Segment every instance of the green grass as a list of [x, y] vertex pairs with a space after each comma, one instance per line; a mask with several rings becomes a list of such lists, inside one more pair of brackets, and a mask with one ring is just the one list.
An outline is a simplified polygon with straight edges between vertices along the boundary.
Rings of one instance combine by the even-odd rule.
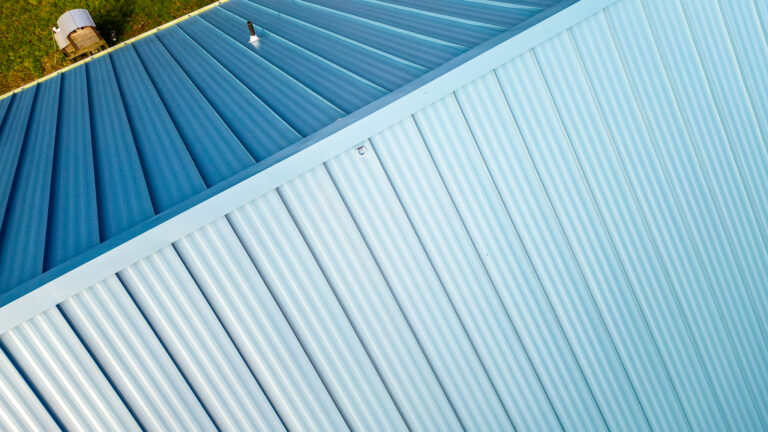
[[51, 29], [60, 15], [70, 9], [81, 8], [88, 9], [102, 35], [106, 38], [110, 30], [116, 30], [118, 37], [118, 43], [152, 29], [185, 14], [210, 4], [213, 0], [5, 0], [0, 3], [0, 75], [0, 95], [53, 72], [69, 64], [58, 52], [52, 36]]

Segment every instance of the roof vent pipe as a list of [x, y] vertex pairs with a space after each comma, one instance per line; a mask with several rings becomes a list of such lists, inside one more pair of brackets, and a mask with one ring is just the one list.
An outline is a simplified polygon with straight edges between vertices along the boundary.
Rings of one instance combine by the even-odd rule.
[[249, 43], [253, 44], [257, 42], [258, 42], [259, 39], [254, 29], [253, 25], [251, 21], [247, 21], [247, 25], [250, 33]]

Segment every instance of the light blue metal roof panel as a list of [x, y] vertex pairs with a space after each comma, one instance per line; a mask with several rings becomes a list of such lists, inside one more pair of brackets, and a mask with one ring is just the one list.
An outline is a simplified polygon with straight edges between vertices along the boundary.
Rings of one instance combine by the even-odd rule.
[[[597, 98], [601, 101], [602, 113], [608, 126], [605, 131], [615, 140], [625, 144], [605, 153], [615, 153], [617, 159], [625, 162], [621, 168], [636, 190], [623, 193], [637, 200], [638, 209], [630, 214], [627, 220], [642, 218], [631, 223], [635, 227], [646, 226], [649, 235], [640, 230], [625, 230], [632, 234], [622, 241], [637, 242], [630, 248], [617, 244], [621, 253], [628, 256], [624, 258], [631, 276], [640, 280], [633, 284], [639, 300], [648, 307], [648, 313], [652, 316], [658, 314], [660, 319], [651, 321], [649, 327], [659, 342], [659, 351], [670, 353], [664, 356], [675, 386], [694, 389], [691, 393], [680, 394], [680, 402], [687, 413], [689, 422], [695, 430], [715, 425], [722, 428], [727, 427], [717, 405], [723, 399], [711, 391], [710, 383], [699, 380], [695, 376], [708, 374], [702, 363], [682, 360], [698, 350], [696, 342], [675, 330], [688, 326], [686, 317], [676, 312], [677, 305], [681, 302], [689, 303], [696, 294], [687, 292], [679, 293], [673, 287], [688, 286], [707, 286], [706, 278], [695, 271], [696, 257], [691, 245], [679, 241], [679, 233], [686, 232], [685, 222], [679, 217], [667, 217], [676, 213], [675, 200], [665, 180], [664, 168], [655, 155], [656, 145], [647, 145], [651, 138], [645, 128], [637, 105], [620, 103], [632, 99], [632, 92], [626, 76], [610, 72], [621, 66], [620, 51], [610, 43], [611, 22], [607, 16], [601, 14], [573, 28], [574, 43], [584, 62], [584, 72], [592, 84]], [[638, 30], [631, 28], [621, 31], [630, 33]]]
[[[176, 359], [179, 368], [188, 378], [189, 384], [198, 390], [198, 396], [207, 408], [216, 425], [223, 430], [261, 430], [278, 431], [285, 430], [284, 422], [275, 411], [258, 380], [242, 357], [202, 291], [198, 287], [186, 266], [172, 246], [168, 246], [157, 254], [120, 273], [119, 279], [137, 306], [149, 316], [149, 322], [159, 337], [164, 341], [166, 350]], [[182, 312], [165, 315], [165, 310]]]
[[[345, 312], [308, 246], [277, 191], [270, 191], [263, 199], [252, 203], [231, 214], [231, 225], [246, 252], [261, 276], [268, 287], [281, 286], [280, 290], [269, 289], [286, 318], [333, 399], [338, 410], [344, 417], [351, 430], [384, 427], [391, 430], [405, 430], [405, 425], [400, 412], [362, 344], [356, 336], [356, 330], [345, 316]], [[439, 401], [423, 400], [419, 408], [433, 408]], [[449, 423], [444, 419], [436, 419], [437, 423]], [[206, 250], [204, 243], [201, 250]]]
[[141, 429], [127, 406], [102, 372], [97, 363], [58, 308], [54, 308], [17, 327], [13, 333], [6, 333], [0, 336], [2, 347], [15, 362], [22, 364], [37, 363], [37, 368], [24, 370], [27, 385], [32, 387], [41, 395], [59, 395], [48, 399], [46, 409], [57, 411], [53, 416], [60, 428], [98, 430], [105, 429], [127, 431], [140, 431]]
[[29, 387], [24, 378], [3, 351], [0, 355], [0, 380], [8, 386], [5, 397], [0, 400], [0, 409], [7, 413], [0, 420], [2, 427], [8, 430], [47, 430], [54, 431], [59, 430], [59, 426], [50, 415], [43, 404]]
[[[346, 117], [506, 30], [522, 24], [549, 5], [516, 7], [482, 2], [447, 0], [444, 8], [431, 1], [422, 8], [359, 0], [349, 3], [259, 0], [231, 0], [61, 73], [60, 110], [53, 114], [53, 163], [46, 178], [30, 184], [17, 172], [24, 162], [25, 142], [41, 133], [37, 112], [45, 113], [52, 101], [36, 95], [37, 85], [23, 90], [0, 102], [0, 221], [7, 218], [9, 202], [21, 202], [21, 196], [51, 193], [51, 198], [35, 204], [35, 216], [18, 225], [19, 214], [2, 232], [13, 231], [0, 246], [0, 257], [36, 257], [42, 249], [44, 258], [26, 261], [35, 272], [6, 262], [0, 269], [0, 294], [77, 256], [87, 260], [102, 253], [90, 248], [113, 240], [118, 244], [183, 210], [184, 205], [215, 193], [210, 190], [266, 160], [293, 152], [288, 147]], [[258, 43], [248, 43], [248, 19], [257, 26]], [[38, 233], [23, 245], [14, 239], [24, 233]]]
[[[667, 365], [658, 352], [639, 353], [634, 347], [654, 345], [650, 330], [623, 333], [624, 328], [643, 328], [648, 311], [638, 307], [636, 302], [650, 307], [659, 295], [647, 290], [667, 285], [660, 264], [655, 258], [654, 248], [645, 230], [645, 223], [634, 201], [633, 190], [629, 184], [619, 181], [625, 174], [613, 151], [609, 132], [602, 125], [603, 115], [598, 105], [592, 102], [590, 84], [584, 73], [576, 74], [564, 72], [580, 69], [581, 56], [569, 36], [564, 34], [539, 47], [535, 51], [554, 101], [554, 105], [571, 143], [565, 150], [566, 154], [572, 151], [579, 162], [586, 190], [597, 203], [597, 212], [587, 218], [597, 221], [604, 220], [604, 234], [581, 222], [581, 229], [593, 243], [582, 249], [595, 251], [591, 257], [585, 257], [582, 264], [590, 287], [594, 291], [609, 331], [617, 341], [616, 348], [634, 382], [649, 422], [653, 428], [686, 428], [689, 421], [667, 375]], [[569, 233], [573, 242], [581, 242], [585, 240]], [[652, 389], [668, 389], [653, 396]]]
[[[143, 429], [162, 430], [187, 430], [212, 431], [216, 429], [206, 409], [197, 396], [203, 389], [190, 387], [183, 371], [179, 370], [177, 364], [157, 337], [155, 331], [117, 277], [112, 277], [62, 303], [58, 309], [72, 327], [76, 329], [78, 336], [102, 369], [109, 375], [123, 400], [131, 406]], [[128, 351], [133, 356], [125, 356]], [[141, 357], [140, 363], [134, 360]]]
[[[333, 399], [281, 310], [281, 304], [277, 301], [257, 270], [253, 267], [251, 259], [243, 247], [230, 248], [240, 243], [237, 236], [225, 219], [220, 219], [208, 229], [201, 230], [175, 245], [179, 257], [184, 262], [239, 349], [250, 369], [256, 376], [289, 430], [312, 428], [340, 431], [348, 430], [347, 422], [337, 408]], [[274, 374], [270, 372], [286, 367], [287, 374]]]
[[[587, 292], [580, 270], [573, 260], [567, 240], [563, 235], [557, 216], [547, 198], [547, 191], [530, 156], [519, 130], [506, 126], [517, 123], [510, 110], [496, 74], [491, 73], [456, 91], [456, 99], [478, 148], [478, 153], [469, 152], [471, 158], [482, 158], [499, 194], [504, 210], [515, 223], [509, 224], [499, 218], [488, 233], [477, 232], [479, 246], [486, 250], [504, 252], [499, 256], [520, 254], [514, 250], [522, 247], [533, 268], [518, 264], [516, 271], [527, 286], [542, 286], [541, 290], [517, 290], [507, 281], [514, 280], [514, 274], [505, 267], [503, 260], [489, 256], [486, 260], [496, 285], [508, 287], [500, 291], [500, 296], [514, 318], [522, 341], [533, 361], [537, 363], [543, 385], [547, 390], [555, 410], [561, 413], [560, 418], [566, 430], [599, 430], [606, 427], [604, 416], [594, 397], [586, 398], [575, 395], [593, 393], [587, 378], [594, 379], [594, 373], [576, 360], [581, 349], [567, 338], [558, 326], [558, 314], [546, 306], [552, 299], [556, 308], [565, 303], [578, 303], [578, 293]], [[494, 208], [501, 212], [498, 199], [485, 197], [483, 206]], [[512, 248], [498, 239], [519, 237], [520, 246]], [[540, 338], [531, 341], [529, 334], [532, 328], [539, 328]], [[556, 361], [548, 360], [548, 352], [556, 353]], [[566, 376], [581, 376], [581, 379], [570, 379]], [[542, 311], [536, 314], [528, 314], [533, 310]], [[558, 300], [569, 296], [574, 299]]]

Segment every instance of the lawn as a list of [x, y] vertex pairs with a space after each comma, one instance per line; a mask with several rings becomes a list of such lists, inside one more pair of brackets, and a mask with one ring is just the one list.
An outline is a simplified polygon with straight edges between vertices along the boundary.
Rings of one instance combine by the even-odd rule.
[[81, 8], [88, 9], [102, 35], [106, 38], [111, 30], [115, 30], [118, 38], [117, 43], [147, 31], [185, 14], [210, 4], [214, 0], [1, 0], [0, 5], [0, 85], [0, 95], [70, 64], [58, 52], [51, 31], [60, 15], [70, 9]]

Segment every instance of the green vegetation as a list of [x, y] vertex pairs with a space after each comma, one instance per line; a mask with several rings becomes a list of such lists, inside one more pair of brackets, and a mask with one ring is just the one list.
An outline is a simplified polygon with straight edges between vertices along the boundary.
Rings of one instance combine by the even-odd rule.
[[60, 15], [70, 9], [81, 8], [88, 9], [102, 35], [110, 44], [109, 35], [112, 30], [116, 31], [118, 43], [152, 29], [185, 14], [210, 4], [214, 0], [4, 0], [0, 6], [0, 79], [0, 95], [70, 64], [58, 52], [51, 31]]

